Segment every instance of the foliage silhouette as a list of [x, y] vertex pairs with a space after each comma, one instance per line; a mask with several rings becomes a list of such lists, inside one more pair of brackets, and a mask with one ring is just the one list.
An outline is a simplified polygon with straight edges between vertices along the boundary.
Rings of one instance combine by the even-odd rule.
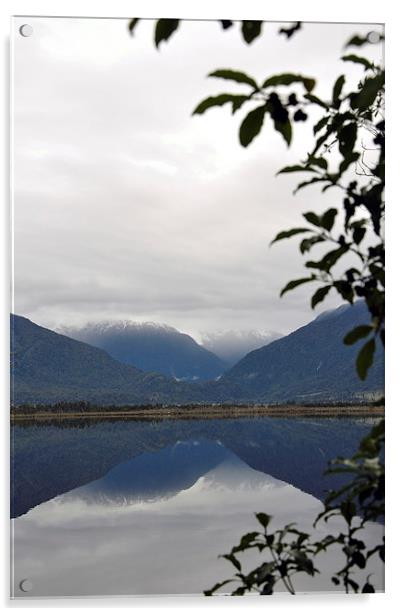
[[[332, 575], [332, 583], [337, 586], [342, 583], [347, 594], [351, 588], [354, 592], [371, 593], [376, 592], [369, 580], [371, 574], [367, 574], [365, 583], [361, 586], [353, 577], [355, 571], [366, 569], [371, 558], [377, 553], [384, 563], [384, 542], [371, 547], [366, 545], [359, 535], [368, 522], [382, 521], [384, 514], [384, 465], [380, 457], [384, 441], [384, 421], [380, 421], [361, 442], [359, 450], [349, 459], [338, 458], [331, 463], [326, 473], [351, 473], [352, 480], [337, 490], [330, 491], [325, 501], [324, 509], [314, 521], [315, 527], [322, 520], [326, 522], [333, 516], [341, 516], [345, 522], [345, 530], [334, 535], [329, 534], [317, 541], [313, 541], [310, 534], [298, 530], [293, 523], [275, 531], [268, 531], [272, 518], [263, 512], [255, 514], [258, 522], [263, 527], [263, 531], [255, 531], [246, 533], [237, 545], [221, 557], [232, 563], [236, 570], [235, 576], [218, 583], [204, 593], [209, 597], [225, 586], [240, 583], [231, 591], [231, 595], [243, 595], [247, 592], [260, 592], [260, 594], [273, 594], [276, 585], [281, 583], [289, 593], [295, 594], [294, 577], [301, 572], [311, 576], [321, 573], [315, 565], [316, 557], [321, 553], [336, 545], [340, 547], [344, 557], [344, 566]], [[248, 573], [244, 573], [238, 554], [256, 549], [261, 554], [267, 552], [269, 558]]]
[[[346, 76], [341, 74], [333, 85], [331, 101], [324, 101], [311, 93], [316, 88], [316, 80], [302, 75], [289, 73], [270, 76], [259, 85], [252, 77], [230, 69], [220, 69], [208, 75], [248, 85], [250, 94], [224, 93], [201, 102], [194, 110], [193, 114], [202, 114], [216, 105], [232, 102], [234, 113], [248, 103], [256, 100], [259, 105], [247, 113], [239, 127], [239, 142], [246, 148], [261, 132], [267, 115], [271, 119], [274, 129], [282, 135], [287, 145], [291, 145], [294, 123], [307, 121], [307, 110], [312, 106], [325, 110], [313, 127], [315, 145], [300, 163], [284, 167], [277, 174], [305, 173], [310, 177], [298, 184], [294, 192], [314, 184], [321, 184], [323, 192], [333, 187], [342, 191], [343, 212], [333, 207], [321, 215], [314, 212], [305, 212], [302, 217], [312, 226], [303, 226], [281, 232], [273, 239], [272, 244], [299, 234], [304, 235], [299, 247], [301, 254], [309, 253], [317, 244], [325, 244], [331, 249], [318, 260], [309, 260], [304, 263], [311, 275], [286, 284], [281, 294], [308, 282], [325, 283], [311, 297], [312, 308], [322, 301], [333, 288], [345, 301], [352, 303], [359, 297], [365, 298], [371, 317], [371, 323], [358, 331], [360, 336], [371, 336], [358, 355], [356, 367], [361, 379], [365, 379], [373, 360], [377, 336], [384, 343], [384, 249], [383, 229], [384, 209], [384, 145], [385, 125], [383, 115], [384, 83], [384, 69], [361, 57], [350, 54], [341, 58], [345, 62], [352, 62], [362, 66], [364, 71], [357, 90], [345, 92]], [[336, 265], [345, 256], [354, 258], [352, 267], [347, 266], [340, 274]], [[367, 163], [364, 157], [367, 151], [374, 152], [373, 161]], [[293, 84], [304, 86], [298, 91], [286, 91]], [[346, 344], [352, 344], [353, 336], [348, 336]], [[363, 139], [370, 141], [369, 148], [364, 145]], [[350, 178], [351, 166], [355, 170]]]
[[[356, 54], [350, 53], [341, 57], [345, 64], [350, 62], [360, 66], [362, 73], [356, 89], [348, 89], [346, 75], [340, 74], [333, 85], [331, 100], [324, 100], [315, 94], [317, 79], [297, 73], [271, 75], [261, 83], [243, 72], [229, 68], [214, 70], [209, 76], [249, 87], [248, 93], [241, 92], [223, 93], [207, 98], [198, 104], [192, 113], [200, 115], [216, 106], [231, 104], [233, 114], [249, 104], [257, 103], [240, 122], [239, 143], [246, 148], [262, 133], [262, 129], [270, 123], [290, 148], [296, 123], [307, 122], [311, 109], [322, 113], [311, 129], [316, 143], [299, 163], [279, 169], [278, 174], [305, 173], [307, 178], [296, 185], [295, 192], [318, 183], [323, 192], [333, 188], [341, 193], [342, 208], [331, 208], [322, 214], [307, 211], [302, 216], [308, 224], [280, 232], [270, 244], [299, 235], [304, 235], [299, 245], [300, 254], [305, 255], [317, 246], [329, 248], [318, 260], [305, 261], [308, 276], [288, 282], [282, 290], [280, 296], [306, 283], [323, 284], [311, 296], [312, 309], [324, 300], [332, 289], [350, 304], [358, 298], [363, 298], [370, 313], [371, 323], [359, 325], [345, 336], [344, 343], [350, 345], [364, 338], [369, 338], [357, 354], [356, 369], [360, 378], [364, 380], [373, 362], [377, 338], [384, 346], [385, 326], [385, 302], [384, 199], [385, 171], [384, 67]], [[273, 532], [267, 532], [271, 519], [266, 513], [257, 513], [256, 517], [263, 530], [246, 533], [232, 550], [223, 556], [236, 570], [235, 577], [218, 583], [204, 594], [211, 595], [230, 583], [241, 582], [230, 594], [243, 595], [249, 591], [272, 594], [279, 581], [289, 593], [296, 594], [292, 577], [301, 572], [313, 576], [319, 573], [314, 558], [334, 545], [341, 546], [346, 564], [331, 577], [334, 585], [343, 585], [346, 592], [375, 592], [368, 575], [362, 589], [353, 577], [355, 569], [365, 569], [370, 558], [377, 553], [384, 562], [384, 542], [369, 549], [358, 535], [368, 522], [382, 521], [384, 514], [384, 465], [382, 461], [382, 450], [384, 446], [384, 422], [380, 422], [361, 443], [359, 449], [351, 459], [336, 459], [329, 467], [327, 473], [350, 473], [353, 479], [338, 490], [328, 494], [323, 511], [314, 522], [328, 521], [332, 516], [341, 516], [347, 529], [336, 536], [329, 535], [317, 542], [291, 524]], [[262, 553], [267, 551], [271, 558], [245, 575], [238, 554], [255, 549]], [[250, 44], [262, 34], [265, 24], [259, 21], [243, 21], [239, 27], [245, 43]], [[155, 32], [155, 44], [168, 39], [178, 27], [179, 20], [157, 20]], [[371, 32], [365, 36], [356, 35], [346, 42], [345, 48], [381, 43], [385, 38], [378, 32]], [[296, 21], [292, 26], [280, 28], [279, 33], [290, 39], [303, 25]], [[134, 18], [128, 26], [132, 34], [139, 20]], [[223, 29], [233, 27], [232, 21], [220, 21]], [[161, 28], [165, 34], [163, 39], [158, 38], [157, 33]]]

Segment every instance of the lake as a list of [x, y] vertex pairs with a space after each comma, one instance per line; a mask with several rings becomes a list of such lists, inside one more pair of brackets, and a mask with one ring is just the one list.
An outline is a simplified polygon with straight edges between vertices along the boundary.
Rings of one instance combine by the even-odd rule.
[[[353, 453], [376, 419], [326, 418], [283, 418], [260, 417], [254, 418], [144, 421], [92, 420], [16, 423], [12, 428], [12, 475], [13, 597], [101, 595], [198, 594], [234, 573], [232, 566], [218, 555], [229, 551], [245, 531], [259, 530], [253, 512], [263, 511], [273, 515], [272, 527], [277, 528], [294, 521], [299, 528], [323, 536], [340, 528], [336, 518], [312, 531], [312, 523], [322, 507], [321, 501], [327, 490], [339, 485], [340, 478], [322, 476], [329, 459]], [[334, 591], [330, 578], [341, 563], [341, 553], [323, 556], [318, 565], [322, 573], [314, 578], [302, 574], [295, 582], [297, 591]], [[373, 560], [361, 578], [372, 572], [371, 581], [378, 590], [385, 588], [382, 561]], [[384, 530], [380, 524], [369, 524], [363, 538], [367, 542], [379, 542]]]

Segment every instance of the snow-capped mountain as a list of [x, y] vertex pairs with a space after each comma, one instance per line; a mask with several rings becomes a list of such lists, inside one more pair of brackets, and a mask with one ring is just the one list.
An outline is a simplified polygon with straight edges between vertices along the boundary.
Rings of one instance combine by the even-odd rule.
[[93, 345], [106, 351], [114, 358], [122, 362], [136, 367], [148, 372], [157, 372], [176, 379], [188, 381], [209, 380], [215, 379], [221, 375], [227, 367], [226, 363], [209, 350], [198, 344], [191, 336], [187, 335], [168, 325], [150, 322], [140, 323], [132, 321], [117, 321], [111, 322], [89, 323], [81, 328], [64, 328], [59, 332], [78, 340]]

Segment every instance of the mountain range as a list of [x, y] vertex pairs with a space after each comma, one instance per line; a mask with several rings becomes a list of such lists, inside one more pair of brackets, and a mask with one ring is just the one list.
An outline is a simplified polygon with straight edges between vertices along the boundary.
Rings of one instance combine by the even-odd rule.
[[97, 347], [108, 352], [110, 356], [119, 361], [136, 367], [144, 371], [160, 373], [180, 381], [212, 380], [220, 376], [228, 368], [227, 364], [213, 353], [197, 343], [192, 337], [169, 326], [155, 323], [139, 323], [128, 321], [90, 323], [80, 328], [64, 328], [62, 332], [70, 337]]
[[58, 401], [71, 401], [86, 400], [100, 404], [123, 404], [158, 403], [169, 400], [178, 402], [186, 397], [181, 389], [181, 384], [160, 374], [145, 372], [114, 359], [105, 351], [42, 327], [21, 316], [11, 315], [11, 396], [14, 404], [27, 403], [54, 403]]
[[384, 350], [378, 345], [375, 361], [365, 381], [360, 381], [355, 371], [355, 359], [360, 343], [349, 347], [342, 343], [343, 336], [355, 326], [369, 322], [367, 311], [362, 301], [323, 314], [303, 327], [248, 354], [216, 380], [189, 383], [154, 371], [148, 372], [117, 360], [104, 350], [39, 326], [21, 316], [11, 315], [11, 381], [12, 403], [16, 405], [26, 403], [48, 403], [83, 400], [97, 404], [125, 404], [252, 403], [321, 402], [354, 401], [370, 395], [381, 395], [384, 388]]
[[357, 395], [382, 392], [384, 388], [384, 351], [381, 343], [377, 344], [375, 360], [364, 382], [358, 378], [355, 367], [357, 353], [366, 340], [362, 340], [352, 346], [343, 345], [344, 335], [358, 325], [370, 323], [370, 318], [364, 302], [360, 301], [352, 305], [343, 305], [332, 311], [325, 312], [311, 322], [288, 335], [248, 354], [223, 376], [222, 383], [239, 386], [245, 398], [266, 402], [285, 401], [294, 401], [298, 403], [326, 400], [351, 400]]

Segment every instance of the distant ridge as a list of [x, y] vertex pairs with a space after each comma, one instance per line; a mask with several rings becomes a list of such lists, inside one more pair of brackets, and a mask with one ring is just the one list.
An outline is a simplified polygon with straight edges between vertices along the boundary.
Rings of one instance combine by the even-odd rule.
[[182, 385], [157, 373], [148, 373], [114, 360], [107, 352], [39, 326], [24, 317], [11, 314], [11, 395], [13, 404], [85, 400], [101, 404], [119, 404], [160, 403], [167, 400], [178, 402], [186, 396]]
[[115, 359], [145, 371], [156, 372], [180, 381], [197, 381], [212, 380], [220, 376], [227, 369], [228, 365], [213, 353], [200, 345], [190, 336], [181, 332], [170, 326], [151, 322], [141, 323], [130, 321], [121, 321], [109, 322], [105, 321], [98, 323], [90, 323], [80, 328], [65, 328], [62, 332], [77, 340], [83, 341], [106, 351]]
[[345, 334], [357, 325], [369, 322], [369, 316], [364, 303], [358, 302], [350, 307], [346, 305], [324, 314], [292, 333], [248, 354], [218, 380], [190, 383], [153, 372], [146, 372], [116, 360], [103, 350], [39, 326], [21, 316], [11, 315], [11, 392], [13, 405], [24, 404], [85, 401], [101, 405], [143, 404], [282, 403], [308, 404], [330, 402], [353, 402], [381, 397], [384, 390], [384, 351], [378, 343], [374, 363], [365, 381], [359, 380], [355, 368], [355, 360], [360, 343], [350, 347], [344, 345], [342, 341]]
[[351, 400], [368, 393], [384, 392], [384, 354], [382, 344], [378, 343], [374, 363], [365, 382], [359, 379], [356, 372], [355, 363], [357, 352], [364, 341], [351, 346], [343, 345], [343, 336], [357, 325], [369, 323], [370, 319], [364, 302], [359, 301], [352, 305], [343, 305], [335, 310], [324, 312], [311, 322], [288, 335], [248, 354], [223, 376], [221, 382], [228, 388], [234, 384], [241, 388], [246, 398], [266, 402], [282, 402], [291, 401], [299, 403], [338, 400]]

